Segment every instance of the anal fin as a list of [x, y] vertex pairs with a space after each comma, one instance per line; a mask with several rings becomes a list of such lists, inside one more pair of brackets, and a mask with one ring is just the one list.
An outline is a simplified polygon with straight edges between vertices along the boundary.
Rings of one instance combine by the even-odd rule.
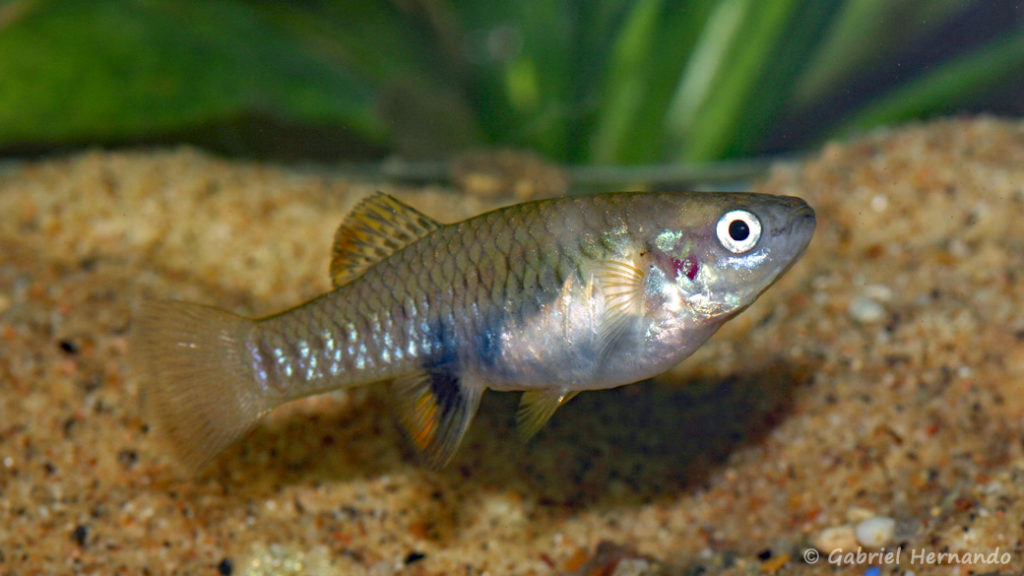
[[523, 440], [529, 439], [540, 430], [560, 407], [572, 399], [578, 392], [574, 391], [552, 390], [532, 390], [523, 392], [517, 416], [517, 425], [520, 436]]
[[440, 469], [449, 462], [457, 450], [477, 410], [484, 387], [468, 385], [452, 372], [440, 370], [423, 370], [395, 379], [391, 388], [399, 419], [410, 440], [423, 455], [431, 468]]

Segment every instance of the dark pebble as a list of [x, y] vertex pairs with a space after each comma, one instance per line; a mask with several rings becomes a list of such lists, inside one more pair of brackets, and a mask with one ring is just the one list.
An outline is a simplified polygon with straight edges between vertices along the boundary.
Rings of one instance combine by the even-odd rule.
[[426, 554], [418, 551], [413, 551], [408, 554], [404, 560], [405, 565], [409, 565], [418, 562], [426, 558]]
[[232, 561], [228, 558], [223, 558], [220, 562], [217, 567], [218, 573], [223, 576], [231, 576], [233, 573], [233, 565]]
[[79, 546], [84, 548], [86, 545], [89, 532], [88, 525], [81, 524], [76, 526], [71, 535], [71, 539]]
[[123, 449], [118, 454], [118, 459], [120, 463], [124, 468], [129, 469], [133, 467], [138, 462], [138, 455], [136, 451], [131, 449]]
[[76, 426], [77, 422], [75, 418], [72, 417], [65, 420], [62, 427], [65, 437], [66, 438], [70, 437]]
[[70, 340], [63, 339], [59, 341], [59, 346], [60, 350], [69, 355], [76, 355], [79, 351], [78, 347]]

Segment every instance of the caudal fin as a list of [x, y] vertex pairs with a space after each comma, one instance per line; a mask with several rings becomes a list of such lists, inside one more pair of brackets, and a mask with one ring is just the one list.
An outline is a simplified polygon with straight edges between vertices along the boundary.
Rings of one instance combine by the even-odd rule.
[[256, 326], [253, 321], [210, 307], [173, 301], [143, 303], [136, 315], [130, 346], [133, 367], [139, 378], [144, 419], [159, 435], [163, 436], [179, 460], [191, 472], [196, 472], [249, 430], [274, 403], [259, 387], [246, 347]]

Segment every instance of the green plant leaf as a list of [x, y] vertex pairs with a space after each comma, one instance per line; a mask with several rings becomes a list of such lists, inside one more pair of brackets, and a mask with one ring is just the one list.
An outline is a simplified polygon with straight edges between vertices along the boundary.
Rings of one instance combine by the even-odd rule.
[[242, 2], [231, 0], [203, 3], [166, 0], [94, 0], [87, 2], [57, 0], [49, 2], [21, 2], [4, 22], [0, 42], [0, 143], [78, 141], [113, 141], [138, 138], [142, 135], [179, 131], [187, 127], [253, 114], [290, 123], [334, 126], [370, 141], [380, 141], [387, 131], [374, 114], [374, 90], [370, 79], [348, 68], [338, 67], [305, 49], [297, 39]]
[[600, 91], [600, 105], [591, 129], [588, 160], [595, 163], [639, 163], [660, 157], [665, 135], [664, 118], [683, 69], [698, 38], [712, 2], [664, 2], [652, 0], [635, 3], [617, 33]]
[[810, 53], [811, 59], [794, 92], [797, 106], [805, 106], [841, 85], [843, 81], [873, 62], [891, 53], [896, 46], [908, 44], [947, 22], [950, 18], [971, 3], [960, 0], [847, 0], [838, 8], [839, 12], [828, 30], [827, 39], [819, 49]]
[[846, 134], [875, 126], [924, 117], [952, 110], [1003, 84], [1014, 83], [1018, 86], [1024, 69], [1024, 31], [1018, 31], [992, 41], [981, 48], [959, 57], [912, 81], [857, 113], [840, 127], [833, 135]]
[[770, 64], [762, 67], [756, 93], [749, 98], [741, 109], [736, 129], [719, 156], [733, 158], [756, 154], [763, 142], [763, 138], [772, 128], [774, 123], [785, 118], [785, 113], [792, 100], [795, 83], [804, 70], [806, 55], [815, 53], [823, 38], [829, 22], [836, 12], [833, 3], [816, 0], [800, 0], [800, 5], [795, 9], [800, 18], [789, 18], [782, 37], [769, 57]]
[[[41, 150], [85, 144], [185, 141], [232, 152], [330, 160], [350, 154], [364, 158], [390, 152], [416, 160], [444, 159], [465, 148], [482, 144], [528, 148], [559, 162], [582, 163], [704, 162], [762, 152], [769, 136], [804, 146], [839, 123], [849, 129], [949, 110], [1010, 78], [1019, 64], [1016, 35], [959, 58], [875, 99], [854, 118], [834, 119], [859, 99], [849, 93], [832, 115], [820, 113], [869, 66], [901, 61], [900, 46], [946, 25], [963, 10], [983, 30], [1007, 30], [1010, 8], [981, 6], [976, 0], [843, 0], [591, 0], [304, 0], [300, 2], [257, 0], [0, 0], [0, 150]], [[799, 139], [784, 130], [799, 125]]]
[[787, 23], [799, 5], [799, 0], [777, 0], [770, 2], [758, 2], [751, 0], [722, 0], [709, 20], [703, 38], [699, 41], [680, 86], [669, 120], [670, 140], [675, 149], [670, 155], [680, 161], [701, 162], [721, 157], [736, 135], [743, 109], [754, 96], [763, 71], [771, 64], [771, 58], [787, 27]]

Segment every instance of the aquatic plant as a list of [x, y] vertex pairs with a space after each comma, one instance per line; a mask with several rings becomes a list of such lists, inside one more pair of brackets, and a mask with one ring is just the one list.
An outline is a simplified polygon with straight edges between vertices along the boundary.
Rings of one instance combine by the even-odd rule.
[[718, 0], [523, 0], [516, 2], [492, 0], [321, 0], [301, 2], [168, 0], [10, 0], [0, 6], [0, 151], [23, 152], [90, 144], [191, 142], [234, 153], [282, 157], [373, 158], [396, 152], [407, 157], [435, 157], [473, 146], [496, 145], [531, 148], [554, 160], [582, 164], [617, 164], [699, 162], [807, 148], [836, 133], [967, 109], [1021, 113], [1020, 74], [1024, 67], [1024, 29], [1014, 4], [955, 0], [844, 0]]

